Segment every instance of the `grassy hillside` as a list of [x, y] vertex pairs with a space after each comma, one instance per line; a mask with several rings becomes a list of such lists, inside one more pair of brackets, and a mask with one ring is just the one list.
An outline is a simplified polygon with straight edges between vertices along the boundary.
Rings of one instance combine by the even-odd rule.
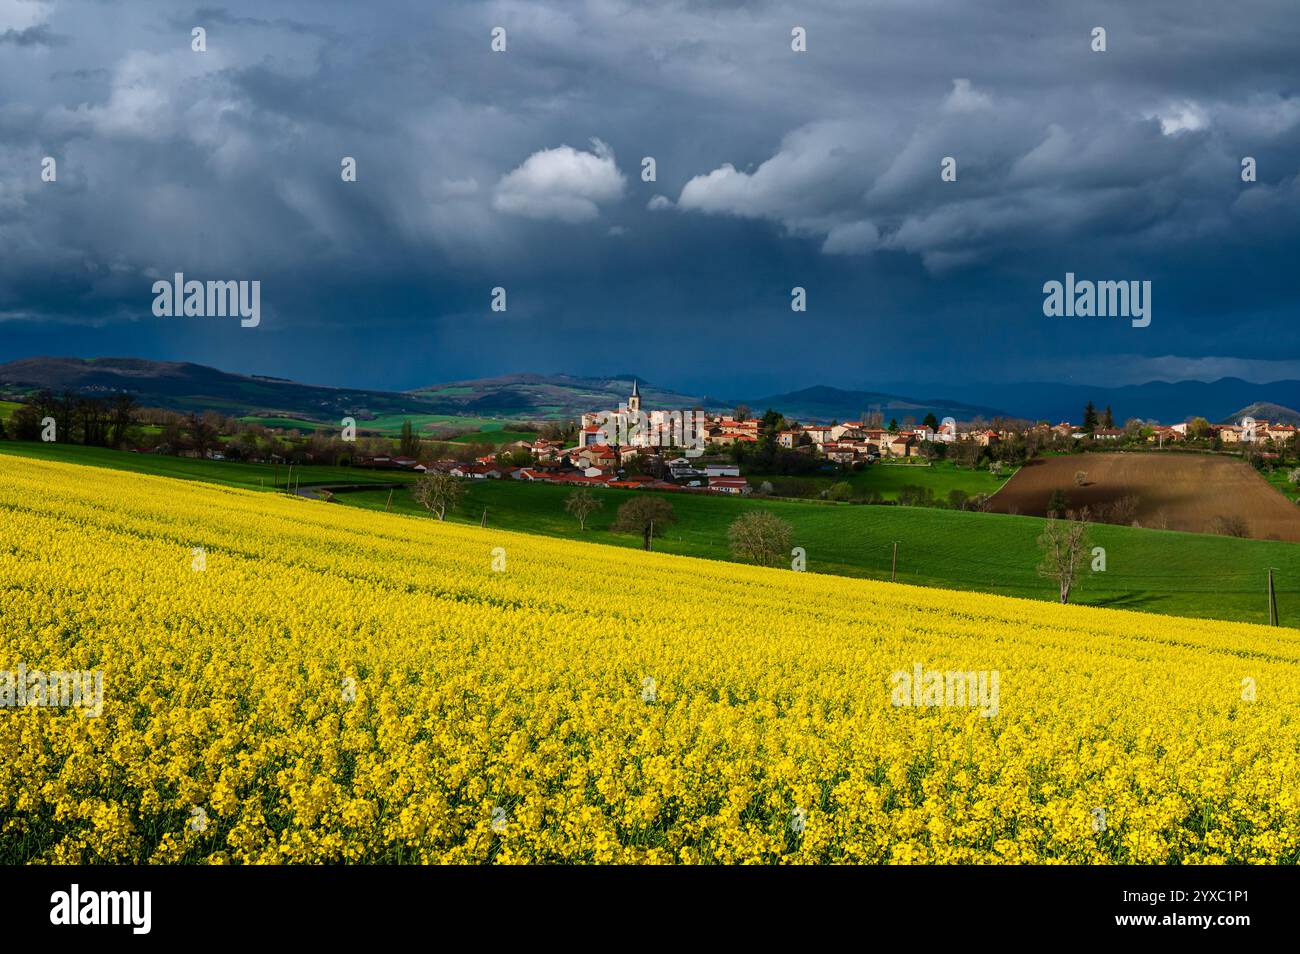
[[[482, 433], [455, 439], [460, 440], [502, 441], [522, 439], [517, 432], [502, 432], [503, 423], [486, 417], [439, 414], [386, 414], [367, 419], [357, 418], [357, 429], [363, 433], [371, 432], [389, 436], [397, 436], [408, 419], [420, 437], [431, 438], [456, 430], [469, 429]], [[321, 423], [292, 417], [251, 415], [241, 418], [242, 422], [258, 424], [272, 428], [294, 429], [310, 432], [320, 429], [337, 430], [341, 422]], [[534, 439], [533, 433], [523, 433], [522, 437]]]
[[479, 431], [460, 435], [449, 439], [451, 443], [485, 443], [497, 446], [518, 441], [526, 441], [531, 442], [537, 440], [537, 433], [529, 431], [516, 431], [504, 430], [500, 424], [482, 426]]
[[[768, 508], [796, 527], [795, 543], [807, 551], [808, 571], [877, 579], [890, 578], [893, 543], [899, 542], [897, 579], [902, 582], [1044, 599], [1053, 599], [1052, 584], [1036, 575], [1039, 552], [1035, 542], [1044, 522], [1038, 518], [891, 506], [864, 506], [808, 501], [737, 499], [706, 495], [666, 494], [680, 519], [655, 546], [662, 552], [728, 560], [727, 527], [741, 512]], [[1106, 549], [1106, 572], [1090, 574], [1073, 596], [1074, 602], [1187, 616], [1258, 622], [1267, 622], [1266, 584], [1268, 567], [1274, 567], [1280, 618], [1284, 625], [1300, 626], [1300, 546], [1284, 543], [1101, 525], [1091, 528], [1093, 543]], [[514, 481], [474, 482], [452, 522], [477, 524], [486, 506], [491, 527], [634, 548], [640, 539], [608, 531], [617, 509], [633, 492], [612, 490], [594, 491], [606, 503], [583, 533], [563, 508], [569, 488]], [[275, 466], [140, 455], [65, 445], [0, 442], [0, 454], [62, 461], [269, 491], [277, 476]], [[346, 468], [310, 467], [295, 471], [303, 485], [410, 482], [411, 475]], [[339, 494], [341, 504], [382, 511], [390, 498], [388, 489]], [[424, 514], [405, 489], [392, 493], [393, 512]], [[277, 473], [282, 486], [287, 477], [286, 466]]]
[[924, 486], [943, 501], [951, 490], [960, 490], [969, 496], [995, 493], [1015, 470], [1007, 469], [1002, 476], [995, 476], [986, 469], [963, 468], [945, 460], [931, 464], [879, 462], [859, 471], [843, 476], [790, 477], [755, 475], [750, 478], [751, 484], [758, 486], [764, 481], [770, 481], [778, 494], [794, 496], [808, 495], [809, 490], [821, 491], [840, 481], [848, 482], [853, 488], [855, 495], [865, 496], [876, 493], [886, 500], [896, 500], [902, 488], [909, 485]]
[[[892, 506], [864, 506], [818, 502], [741, 500], [705, 495], [666, 494], [680, 520], [655, 545], [659, 551], [718, 559], [729, 559], [727, 529], [731, 521], [748, 510], [768, 509], [796, 526], [795, 544], [806, 549], [808, 571], [878, 579], [890, 578], [893, 543], [898, 541], [898, 581], [1052, 600], [1054, 584], [1035, 573], [1040, 556], [1036, 541], [1044, 522], [1039, 518]], [[1267, 622], [1266, 584], [1268, 567], [1274, 567], [1282, 623], [1300, 626], [1300, 547], [1292, 544], [1102, 525], [1090, 529], [1093, 544], [1106, 549], [1106, 572], [1091, 573], [1074, 595], [1073, 602], [1189, 616], [1258, 622]], [[478, 524], [486, 506], [489, 526], [632, 547], [639, 546], [639, 538], [610, 532], [608, 526], [630, 491], [596, 490], [605, 503], [582, 533], [563, 507], [569, 488], [513, 481], [474, 482], [453, 521]], [[387, 490], [339, 495], [342, 503], [382, 510], [389, 499]], [[394, 492], [391, 506], [395, 512], [421, 513], [408, 492]]]
[[1277, 468], [1270, 472], [1265, 472], [1261, 474], [1267, 482], [1292, 502], [1300, 501], [1300, 485], [1291, 482], [1288, 478], [1288, 474], [1292, 468]]

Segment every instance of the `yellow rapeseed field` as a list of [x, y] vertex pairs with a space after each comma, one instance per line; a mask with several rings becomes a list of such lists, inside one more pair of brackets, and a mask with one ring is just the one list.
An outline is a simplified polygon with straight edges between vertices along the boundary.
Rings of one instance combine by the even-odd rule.
[[[300, 863], [305, 862], [1070, 863], [1295, 862], [1300, 851], [1300, 638], [1293, 630], [1145, 615], [771, 570], [545, 539], [193, 483], [0, 456], [0, 671], [103, 671], [103, 712], [48, 706], [0, 707], [0, 862]], [[997, 675], [997, 705], [900, 705], [896, 676], [933, 670]]]

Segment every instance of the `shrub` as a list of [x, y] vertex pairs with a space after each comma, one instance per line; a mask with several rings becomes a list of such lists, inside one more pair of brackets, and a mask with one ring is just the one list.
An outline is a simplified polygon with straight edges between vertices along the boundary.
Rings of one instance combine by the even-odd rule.
[[827, 498], [831, 500], [840, 501], [847, 501], [851, 499], [853, 495], [853, 487], [847, 482], [837, 482], [831, 486], [827, 492]]

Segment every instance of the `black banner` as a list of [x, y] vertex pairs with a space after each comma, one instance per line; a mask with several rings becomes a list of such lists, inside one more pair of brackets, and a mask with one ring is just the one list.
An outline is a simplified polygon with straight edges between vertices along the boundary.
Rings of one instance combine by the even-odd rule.
[[847, 928], [871, 938], [976, 940], [1137, 936], [1183, 943], [1195, 938], [1218, 944], [1285, 930], [1295, 922], [1292, 900], [1300, 881], [1296, 868], [618, 868], [467, 868], [445, 867], [221, 868], [28, 867], [0, 869], [0, 913], [12, 937], [112, 938], [129, 944], [247, 936], [268, 939], [372, 942], [378, 932], [429, 926], [456, 938], [462, 930], [487, 931], [495, 939], [539, 940], [560, 930], [613, 932], [629, 941], [677, 936], [685, 924], [700, 925], [689, 934], [770, 940], [785, 934], [802, 939]]

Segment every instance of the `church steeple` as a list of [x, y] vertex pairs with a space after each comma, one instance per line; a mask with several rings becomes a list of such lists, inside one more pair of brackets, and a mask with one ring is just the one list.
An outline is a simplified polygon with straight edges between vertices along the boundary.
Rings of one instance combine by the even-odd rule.
[[634, 378], [631, 395], [628, 401], [628, 408], [629, 412], [636, 412], [640, 410], [640, 399], [637, 380]]

